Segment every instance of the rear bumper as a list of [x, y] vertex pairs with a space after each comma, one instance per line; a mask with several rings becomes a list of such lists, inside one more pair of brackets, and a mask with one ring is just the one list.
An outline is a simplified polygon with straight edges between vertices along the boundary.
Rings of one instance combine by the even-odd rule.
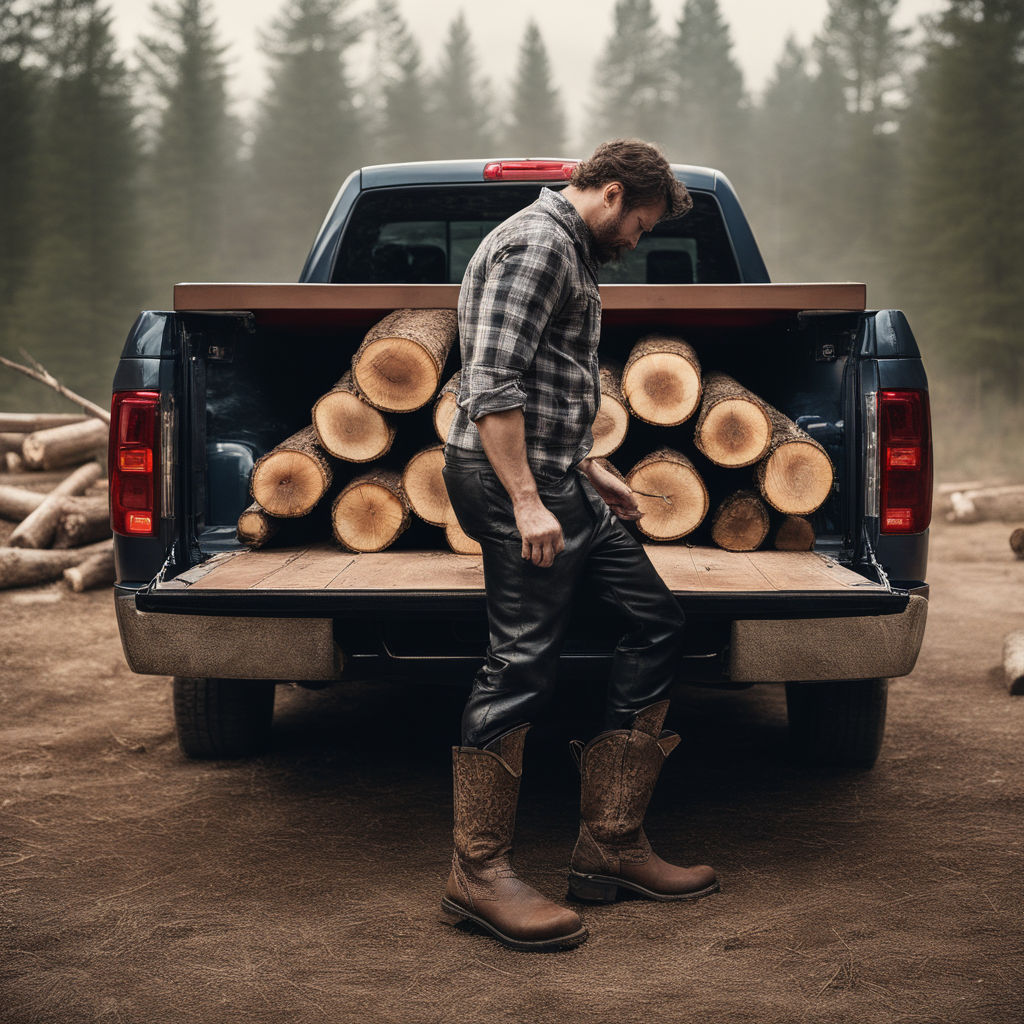
[[[349, 659], [337, 643], [333, 617], [290, 617], [202, 614], [139, 610], [134, 591], [115, 590], [117, 617], [126, 659], [133, 672], [158, 675], [320, 681], [340, 679], [350, 659], [353, 676], [359, 664], [390, 663], [388, 652], [375, 659], [360, 657]], [[912, 593], [902, 611], [886, 614], [786, 619], [732, 618], [728, 642], [719, 661], [721, 681], [745, 683], [902, 676], [913, 670], [923, 639], [928, 603], [925, 597]], [[430, 663], [479, 663], [483, 653], [475, 651], [470, 658], [463, 652], [448, 659], [435, 653], [429, 656]], [[406, 668], [416, 669], [417, 657], [401, 657]], [[603, 660], [591, 655], [582, 660]]]

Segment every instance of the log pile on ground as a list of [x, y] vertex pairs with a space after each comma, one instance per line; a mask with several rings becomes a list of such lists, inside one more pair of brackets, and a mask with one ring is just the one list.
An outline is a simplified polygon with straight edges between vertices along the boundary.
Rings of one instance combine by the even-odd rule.
[[[694, 533], [714, 511], [706, 528], [712, 542], [731, 551], [752, 551], [768, 542], [780, 550], [811, 550], [816, 536], [808, 516], [821, 506], [833, 489], [834, 471], [825, 448], [780, 411], [728, 373], [703, 369], [695, 347], [682, 338], [661, 332], [644, 335], [632, 346], [624, 365], [603, 356], [600, 366], [601, 401], [593, 426], [592, 457], [633, 489], [642, 514], [635, 527], [653, 541], [677, 541]], [[238, 518], [238, 538], [255, 549], [283, 537], [282, 522], [309, 516], [314, 508], [330, 509], [331, 535], [348, 551], [384, 551], [417, 520], [442, 530], [445, 544], [456, 553], [479, 554], [479, 543], [462, 532], [443, 481], [444, 446], [456, 409], [462, 371], [445, 369], [456, 346], [457, 318], [453, 310], [396, 310], [368, 330], [340, 378], [312, 406], [309, 423], [257, 460], [251, 479], [252, 504]], [[622, 447], [634, 419], [649, 429], [673, 431], [646, 453], [631, 439], [632, 468], [621, 472], [606, 457]], [[410, 415], [434, 399], [429, 421]]]
[[995, 521], [1012, 522], [1024, 519], [1024, 485], [1018, 484], [991, 486], [982, 485], [969, 489], [954, 491], [949, 494], [950, 510], [947, 514], [947, 520], [954, 523], [971, 523], [983, 521]]

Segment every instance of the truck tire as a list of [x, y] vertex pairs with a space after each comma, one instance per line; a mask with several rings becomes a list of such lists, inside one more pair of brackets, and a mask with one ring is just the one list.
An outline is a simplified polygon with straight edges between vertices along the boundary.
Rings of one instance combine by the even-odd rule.
[[275, 692], [274, 681], [214, 678], [175, 677], [173, 681], [173, 700], [175, 724], [179, 747], [186, 756], [193, 759], [211, 759], [244, 757], [262, 753], [269, 747]]
[[828, 770], [868, 770], [875, 764], [881, 747], [885, 728], [888, 680], [884, 679], [866, 679], [786, 683], [786, 694], [790, 743], [795, 756], [805, 767]]

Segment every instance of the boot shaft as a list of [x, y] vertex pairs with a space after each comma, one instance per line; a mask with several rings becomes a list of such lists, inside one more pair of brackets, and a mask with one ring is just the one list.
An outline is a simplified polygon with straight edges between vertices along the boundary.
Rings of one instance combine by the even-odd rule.
[[498, 738], [484, 748], [453, 747], [453, 776], [454, 810], [453, 838], [456, 853], [462, 860], [479, 862], [507, 855], [511, 848], [522, 768], [523, 747], [529, 726], [524, 725]]

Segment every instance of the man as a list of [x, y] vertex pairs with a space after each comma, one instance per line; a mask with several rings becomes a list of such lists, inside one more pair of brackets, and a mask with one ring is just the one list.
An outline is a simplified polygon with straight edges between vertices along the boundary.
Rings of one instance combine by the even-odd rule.
[[635, 539], [618, 522], [641, 517], [631, 488], [587, 457], [600, 396], [598, 353], [601, 308], [597, 267], [637, 241], [660, 220], [688, 213], [693, 201], [657, 148], [633, 139], [604, 143], [576, 169], [563, 192], [543, 189], [537, 201], [501, 224], [484, 239], [465, 271], [458, 307], [462, 369], [457, 408], [445, 446], [444, 481], [461, 527], [482, 546], [490, 635], [486, 659], [476, 678], [462, 718], [462, 745], [453, 749], [455, 854], [442, 905], [449, 922], [471, 919], [511, 948], [531, 950], [572, 947], [586, 940], [587, 930], [575, 912], [551, 902], [515, 875], [510, 858], [525, 733], [552, 693], [570, 605], [583, 584], [615, 603], [633, 627], [616, 646], [609, 678], [604, 732], [586, 744], [572, 743], [582, 777], [580, 834], [570, 864], [569, 891], [579, 899], [609, 903], [623, 887], [655, 900], [694, 899], [719, 889], [710, 867], [679, 868], [654, 855], [641, 826], [661, 765], [679, 737], [662, 729], [684, 621], [676, 601]]

